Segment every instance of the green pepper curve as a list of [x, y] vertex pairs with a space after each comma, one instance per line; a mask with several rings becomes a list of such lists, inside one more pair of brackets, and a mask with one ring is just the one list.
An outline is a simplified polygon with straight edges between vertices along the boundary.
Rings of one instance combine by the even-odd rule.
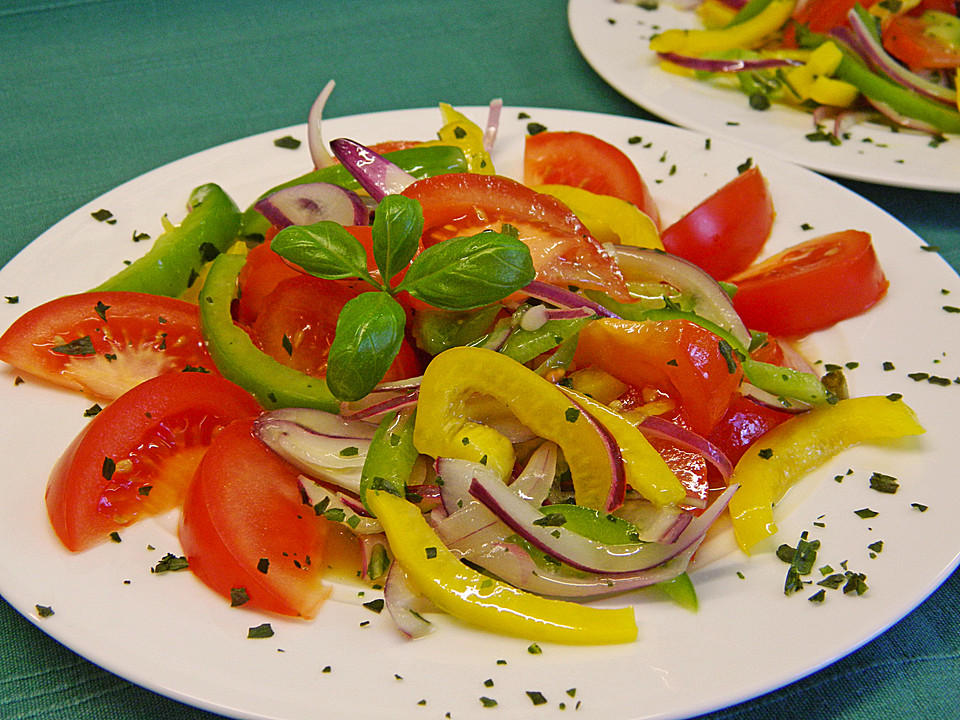
[[[444, 174], [468, 172], [467, 158], [459, 147], [440, 145], [431, 145], [424, 147], [412, 147], [385, 153], [384, 157], [417, 179]], [[314, 170], [276, 186], [261, 195], [258, 200], [284, 188], [307, 183], [324, 182], [334, 184], [357, 191], [361, 186], [342, 165], [337, 164]], [[263, 235], [270, 225], [264, 216], [252, 206], [242, 213], [241, 224], [241, 232], [242, 236]]]
[[169, 226], [156, 240], [147, 254], [95, 288], [94, 291], [133, 291], [177, 298], [190, 286], [204, 264], [214, 256], [227, 250], [236, 238], [240, 225], [240, 213], [234, 201], [217, 184], [209, 183], [192, 190], [188, 204], [190, 211], [179, 226]]
[[223, 376], [250, 392], [264, 408], [295, 407], [313, 408], [335, 413], [339, 412], [339, 403], [330, 392], [324, 379], [312, 377], [280, 363], [256, 347], [246, 332], [234, 323], [230, 309], [236, 295], [237, 277], [246, 260], [240, 255], [222, 254], [213, 261], [199, 298], [200, 329], [214, 363]]
[[864, 65], [851, 57], [845, 55], [836, 70], [835, 77], [854, 86], [865, 96], [874, 101], [886, 104], [895, 112], [924, 122], [945, 133], [960, 134], [960, 113], [940, 103], [926, 99], [915, 92], [872, 72]]

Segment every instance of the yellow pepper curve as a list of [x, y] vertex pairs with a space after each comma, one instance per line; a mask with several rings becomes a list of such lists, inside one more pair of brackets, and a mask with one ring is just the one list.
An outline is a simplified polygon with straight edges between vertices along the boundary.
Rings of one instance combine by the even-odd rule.
[[[611, 489], [612, 476], [608, 453], [601, 437], [570, 398], [558, 387], [528, 368], [493, 350], [471, 347], [455, 347], [437, 355], [428, 366], [421, 383], [413, 442], [419, 452], [434, 457], [449, 457], [484, 463], [506, 482], [513, 469], [515, 456], [511, 442], [494, 429], [472, 421], [467, 414], [467, 402], [474, 393], [490, 396], [505, 405], [519, 420], [538, 436], [554, 442], [562, 449], [571, 471], [577, 504], [602, 510]], [[653, 470], [647, 475], [647, 462], [640, 468], [640, 458], [650, 458], [640, 448], [648, 444], [640, 431], [625, 422], [619, 436], [624, 462], [638, 464], [627, 469], [627, 475], [647, 476], [639, 491], [649, 493], [651, 501], [662, 504], [683, 496], [682, 486], [673, 473]]]
[[730, 482], [739, 484], [740, 488], [730, 501], [729, 510], [738, 544], [746, 552], [777, 531], [772, 508], [798, 479], [842, 450], [863, 442], [886, 440], [922, 434], [924, 430], [911, 408], [901, 400], [877, 395], [842, 400], [831, 406], [822, 406], [790, 419], [771, 430], [752, 446], [737, 464]]
[[767, 37], [781, 28], [790, 17], [796, 4], [796, 0], [772, 0], [768, 6], [754, 17], [739, 24], [718, 29], [704, 30], [694, 29], [690, 30], [672, 29], [659, 33], [651, 38], [650, 49], [659, 53], [675, 53], [691, 56], [700, 56], [706, 53], [742, 48], [754, 48], [760, 45]]
[[607, 644], [633, 642], [638, 634], [633, 608], [595, 608], [566, 601], [550, 599], [522, 591], [475, 571], [459, 561], [429, 526], [418, 508], [404, 499], [376, 489], [367, 494], [367, 500], [382, 525], [394, 555], [394, 559], [405, 571], [413, 587], [444, 611], [467, 623], [481, 628], [530, 640], [570, 644]]

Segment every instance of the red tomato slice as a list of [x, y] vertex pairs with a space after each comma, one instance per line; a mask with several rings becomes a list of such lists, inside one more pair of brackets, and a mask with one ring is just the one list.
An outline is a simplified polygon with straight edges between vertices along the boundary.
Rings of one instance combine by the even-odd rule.
[[753, 401], [741, 395], [735, 395], [726, 413], [707, 438], [715, 445], [735, 464], [742, 456], [751, 444], [771, 429], [792, 416], [791, 414]]
[[718, 337], [698, 325], [682, 320], [632, 322], [622, 320], [605, 319], [588, 324], [581, 330], [575, 356], [575, 364], [580, 367], [596, 366], [627, 384], [639, 388], [652, 387], [665, 393], [678, 403], [681, 414], [692, 430], [702, 435], [709, 433], [725, 413], [732, 397], [737, 392], [743, 372], [736, 362], [732, 370], [720, 349]]
[[862, 313], [877, 303], [885, 294], [889, 284], [881, 268], [868, 233], [856, 230], [845, 230], [800, 243], [729, 279], [738, 287], [733, 299], [735, 308], [749, 328], [768, 332], [783, 337], [800, 336], [829, 327], [840, 321]]
[[181, 300], [133, 292], [92, 292], [58, 298], [30, 310], [16, 320], [0, 339], [0, 359], [19, 369], [63, 386], [112, 400], [148, 378], [190, 367], [216, 371], [199, 332], [197, 306]]
[[285, 262], [283, 258], [271, 249], [270, 240], [277, 231], [276, 227], [268, 231], [268, 239], [251, 249], [247, 255], [245, 263], [238, 277], [239, 290], [236, 311], [236, 318], [242, 325], [249, 326], [253, 324], [265, 304], [265, 298], [284, 280], [304, 275], [301, 271]]
[[243, 588], [248, 599], [247, 606], [291, 616], [313, 617], [329, 591], [321, 583], [328, 526], [301, 497], [297, 470], [265, 446], [252, 434], [252, 420], [232, 423], [217, 436], [196, 472], [184, 502], [179, 533], [181, 545], [193, 572], [214, 591], [230, 599], [232, 590]]
[[575, 186], [599, 194], [610, 195], [630, 202], [646, 214], [660, 227], [660, 216], [656, 203], [632, 160], [618, 148], [592, 135], [578, 132], [542, 132], [525, 137], [524, 182], [529, 185], [558, 184]]
[[766, 180], [755, 166], [739, 175], [663, 231], [661, 238], [666, 250], [698, 265], [716, 279], [724, 279], [748, 267], [758, 256], [770, 234], [775, 214]]
[[501, 176], [458, 173], [437, 176], [416, 181], [402, 193], [421, 202], [425, 217], [423, 244], [429, 246], [453, 237], [473, 235], [486, 229], [500, 231], [504, 222], [514, 226], [530, 249], [538, 281], [565, 286], [572, 285], [604, 291], [619, 299], [628, 300], [629, 296], [624, 280], [615, 262], [570, 210], [557, 199], [534, 191], [521, 183]]
[[146, 381], [118, 398], [95, 416], [64, 453], [51, 473], [46, 492], [47, 511], [54, 530], [65, 546], [72, 551], [79, 551], [106, 540], [110, 534], [144, 517], [171, 509], [179, 504], [197, 465], [216, 434], [232, 420], [258, 415], [261, 409], [252, 396], [222, 377], [199, 372], [167, 373]]
[[952, 47], [926, 32], [927, 24], [921, 17], [893, 16], [883, 27], [882, 34], [883, 47], [893, 56], [914, 70], [927, 69], [948, 69], [960, 67], [960, 47]]

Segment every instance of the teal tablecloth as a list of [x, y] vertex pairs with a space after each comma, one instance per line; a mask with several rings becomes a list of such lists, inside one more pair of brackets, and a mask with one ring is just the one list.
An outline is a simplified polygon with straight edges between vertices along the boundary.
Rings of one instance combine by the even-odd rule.
[[[458, 105], [485, 105], [493, 96], [515, 105], [558, 107], [650, 118], [603, 83], [579, 55], [569, 34], [563, 0], [456, 2], [346, 0], [183, 2], [98, 0], [4, 0], [0, 10], [0, 266], [61, 217], [110, 188], [174, 159], [236, 138], [301, 122], [318, 89], [331, 77], [339, 83], [327, 111], [328, 117], [388, 109], [434, 106], [439, 99]], [[828, 668], [772, 694], [708, 715], [712, 720], [766, 717], [859, 720], [960, 717], [960, 580], [956, 574], [916, 610], [876, 640]], [[215, 717], [137, 687], [83, 660], [42, 633], [0, 599], [0, 717], [10, 720], [208, 718]], [[956, 268], [960, 267], [960, 196], [844, 182], [910, 226]]]

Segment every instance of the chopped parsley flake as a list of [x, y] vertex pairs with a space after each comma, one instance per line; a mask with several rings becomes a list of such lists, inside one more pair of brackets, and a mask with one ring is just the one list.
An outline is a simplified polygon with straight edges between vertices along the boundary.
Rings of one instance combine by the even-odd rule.
[[580, 409], [571, 407], [566, 409], [565, 414], [565, 420], [572, 423], [576, 422], [580, 415]]
[[537, 655], [542, 654], [542, 650], [538, 644], [534, 643], [528, 646], [527, 650], [529, 654]]
[[156, 574], [162, 574], [168, 572], [174, 572], [186, 570], [189, 566], [187, 558], [183, 556], [176, 556], [171, 553], [167, 553], [150, 572]]
[[539, 123], [533, 122], [527, 123], [527, 133], [530, 135], [534, 135], [538, 134], [547, 130], [546, 126]]
[[10, 304], [15, 304], [19, 303], [19, 296], [4, 296], [7, 303]]
[[92, 212], [91, 215], [93, 218], [100, 222], [107, 222], [112, 224], [116, 222], [112, 212], [108, 210], [104, 209], [99, 209], [99, 210]]
[[268, 558], [260, 558], [257, 564], [257, 569], [260, 573], [267, 574], [269, 569], [270, 562]]
[[99, 404], [95, 404], [86, 409], [83, 413], [84, 417], [92, 417], [98, 415], [102, 411], [102, 407]]
[[278, 138], [274, 140], [274, 146], [287, 149], [297, 149], [301, 145], [301, 141], [288, 135]]
[[272, 637], [275, 634], [270, 623], [262, 623], [262, 624], [248, 629], [247, 639], [264, 639]]
[[488, 697], [482, 696], [479, 699], [483, 707], [488, 707], [488, 708], [497, 706], [497, 700]]
[[384, 608], [385, 601], [381, 598], [378, 598], [365, 603], [363, 603], [363, 607], [367, 608], [367, 609], [379, 614]]
[[911, 506], [921, 512], [925, 512], [928, 508], [928, 506], [920, 503], [911, 503]]
[[44, 618], [49, 617], [55, 614], [52, 608], [53, 607], [36, 604], [35, 606], [37, 613], [38, 617]]
[[433, 559], [437, 557], [438, 552], [436, 547], [427, 547], [425, 550], [425, 555], [427, 559]]
[[854, 512], [859, 517], [863, 519], [869, 519], [877, 516], [879, 513], [868, 508], [864, 508]]
[[242, 587], [238, 587], [234, 588], [231, 588], [230, 592], [231, 600], [231, 607], [238, 607], [244, 605], [249, 599], [246, 589]]
[[68, 343], [52, 348], [53, 352], [66, 355], [75, 356], [88, 356], [96, 354], [90, 335], [74, 340]]
[[878, 472], [874, 472], [870, 479], [870, 487], [879, 492], [891, 494], [896, 493], [899, 488], [899, 483], [896, 478]]
[[547, 701], [541, 692], [537, 691], [526, 691], [526, 694], [530, 699], [534, 705], [541, 705], [546, 703]]
[[118, 531], [114, 531], [109, 534], [110, 539], [114, 542], [118, 543], [122, 542], [122, 539]]

